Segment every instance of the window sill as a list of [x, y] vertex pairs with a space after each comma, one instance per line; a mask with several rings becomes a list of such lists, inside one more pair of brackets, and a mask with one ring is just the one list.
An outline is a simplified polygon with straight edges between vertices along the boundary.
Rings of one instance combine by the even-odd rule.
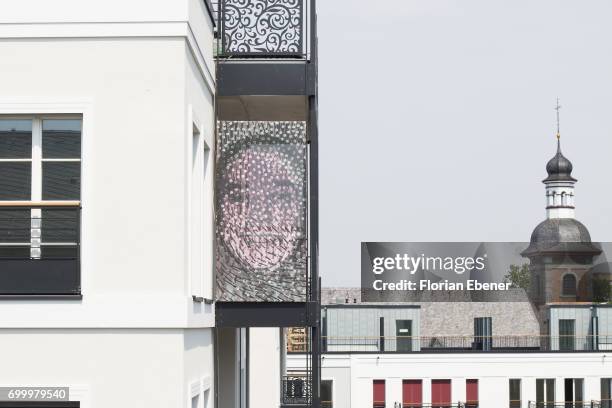
[[54, 295], [34, 294], [30, 295], [24, 294], [0, 294], [0, 301], [3, 300], [82, 300], [83, 297], [82, 294], [76, 294]]

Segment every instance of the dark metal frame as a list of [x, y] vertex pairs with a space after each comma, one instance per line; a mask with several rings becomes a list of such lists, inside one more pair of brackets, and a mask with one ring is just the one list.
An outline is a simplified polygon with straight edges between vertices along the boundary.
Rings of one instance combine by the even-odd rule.
[[216, 326], [221, 327], [303, 327], [309, 326], [317, 320], [315, 306], [310, 302], [216, 302]]
[[[379, 319], [379, 348], [380, 352], [385, 352], [385, 343], [384, 322], [384, 316], [380, 316]], [[327, 343], [324, 339], [324, 343], [326, 344], [326, 349], [327, 347]]]
[[[225, 52], [225, 42], [223, 14], [223, 0], [219, 0], [217, 6], [218, 26], [218, 40], [222, 48], [217, 56], [217, 96], [266, 95], [278, 96], [289, 95], [302, 95], [306, 97], [308, 106], [307, 131], [308, 138], [309, 180], [309, 267], [307, 297], [304, 302], [216, 302], [217, 327], [305, 327], [308, 339], [306, 376], [311, 392], [308, 400], [301, 404], [291, 404], [292, 408], [302, 406], [312, 408], [320, 408], [321, 349], [322, 345], [321, 326], [320, 283], [318, 261], [319, 214], [318, 207], [319, 181], [318, 164], [318, 125], [317, 69], [318, 65], [317, 42], [316, 0], [301, 0], [300, 53], [250, 52]], [[258, 58], [266, 60], [235, 64], [229, 63], [232, 58]], [[282, 59], [293, 59], [289, 63]]]
[[212, 0], [202, 0], [206, 9], [207, 13], [211, 20], [213, 27], [216, 26], [215, 14], [213, 5], [211, 1]]
[[313, 90], [309, 88], [307, 67], [308, 63], [304, 61], [293, 63], [276, 63], [268, 61], [261, 62], [250, 61], [241, 63], [233, 63], [225, 62], [217, 64], [217, 84], [218, 96], [238, 96], [245, 95], [276, 96], [313, 95]]
[[306, 68], [306, 89], [312, 89], [313, 95], [309, 96], [309, 120], [310, 160], [310, 231], [311, 291], [311, 304], [316, 305], [316, 319], [311, 329], [312, 334], [311, 338], [312, 344], [311, 352], [312, 388], [312, 408], [321, 408], [320, 388], [321, 384], [321, 353], [322, 349], [321, 326], [321, 282], [319, 274], [319, 155], [318, 114], [318, 50], [317, 27], [316, 0], [310, 0], [310, 16], [311, 58]]

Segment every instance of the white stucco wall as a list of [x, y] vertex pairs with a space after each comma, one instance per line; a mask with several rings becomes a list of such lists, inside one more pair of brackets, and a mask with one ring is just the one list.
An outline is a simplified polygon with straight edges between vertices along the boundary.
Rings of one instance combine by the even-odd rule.
[[[423, 379], [423, 403], [431, 402], [431, 379], [451, 379], [452, 402], [465, 401], [465, 379], [479, 379], [479, 400], [481, 408], [497, 408], [501, 406], [508, 406], [509, 392], [508, 379], [513, 378], [522, 379], [522, 407], [526, 408], [529, 400], [535, 401], [536, 395], [536, 378], [555, 378], [556, 400], [563, 401], [564, 378], [584, 378], [584, 400], [600, 400], [600, 378], [612, 378], [612, 354], [596, 353], [452, 353], [424, 354], [325, 354], [322, 363], [322, 378], [334, 379], [334, 407], [368, 408], [372, 406], [372, 379], [386, 379], [386, 407], [393, 407], [393, 402], [402, 402], [402, 379]], [[288, 367], [300, 367], [303, 363], [303, 357], [298, 355], [288, 355]]]
[[198, 127], [214, 158], [214, 67], [212, 57], [212, 23], [201, 0], [143, 1], [7, 0], [0, 7], [0, 115], [36, 115], [79, 114], [83, 117], [81, 187], [81, 270], [82, 300], [0, 300], [0, 386], [71, 386], [72, 397], [84, 407], [130, 406], [191, 407], [191, 397], [201, 394], [199, 408], [213, 407], [213, 345], [214, 305], [193, 301], [192, 250], [200, 247], [203, 271], [201, 296], [212, 299], [213, 235], [212, 186], [212, 159], [206, 169], [209, 176], [203, 187], [204, 232], [201, 245], [192, 245], [192, 180], [191, 167], [194, 124]]
[[[10, 56], [0, 61], [0, 114], [31, 113], [83, 113], [82, 158], [82, 301], [0, 302], [0, 327], [185, 327], [199, 313], [198, 326], [213, 326], [213, 307], [202, 304], [197, 311], [191, 298], [187, 248], [189, 243], [189, 180], [187, 176], [191, 144], [191, 127], [186, 119], [190, 115], [197, 116], [209, 145], [213, 150], [213, 97], [205, 85], [193, 86], [198, 74], [184, 38], [108, 39], [0, 40], [0, 55]], [[204, 246], [209, 295], [212, 287], [212, 182], [207, 187], [209, 235]]]
[[[213, 380], [202, 375], [200, 366], [207, 366], [212, 359], [211, 328], [188, 332], [178, 329], [3, 329], [1, 336], [0, 358], [3, 363], [0, 372], [0, 386], [70, 386], [71, 400], [81, 401], [81, 408], [117, 406], [147, 407], [190, 406], [186, 404], [190, 391], [189, 386], [197, 379], [207, 380], [210, 386]], [[198, 336], [197, 346], [193, 348], [194, 336]]]
[[183, 331], [183, 354], [182, 358], [183, 372], [183, 383], [178, 390], [187, 390], [184, 395], [187, 399], [184, 405], [179, 406], [191, 407], [191, 399], [199, 394], [200, 402], [199, 408], [210, 408], [214, 407], [214, 356], [213, 329], [209, 328], [202, 329], [188, 329]]
[[280, 338], [280, 328], [249, 328], [249, 406], [253, 408], [266, 407], [272, 408], [279, 406], [280, 400], [281, 353]]

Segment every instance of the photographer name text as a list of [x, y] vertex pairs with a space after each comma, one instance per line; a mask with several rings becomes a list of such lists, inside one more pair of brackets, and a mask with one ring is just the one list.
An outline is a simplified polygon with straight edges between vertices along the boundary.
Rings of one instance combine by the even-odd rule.
[[433, 282], [429, 280], [422, 280], [416, 281], [402, 280], [395, 282], [385, 282], [382, 280], [375, 280], [373, 283], [374, 290], [381, 291], [461, 291], [465, 290], [472, 291], [506, 291], [511, 287], [511, 283], [499, 283], [481, 282], [475, 279], [464, 282], [450, 282], [447, 280], [437, 282]]

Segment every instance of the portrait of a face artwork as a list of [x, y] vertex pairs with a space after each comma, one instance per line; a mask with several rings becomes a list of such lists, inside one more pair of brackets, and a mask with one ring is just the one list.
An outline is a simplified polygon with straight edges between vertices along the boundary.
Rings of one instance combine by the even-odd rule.
[[228, 301], [300, 301], [304, 299], [307, 279], [306, 252], [307, 184], [305, 126], [304, 122], [221, 122], [218, 129], [216, 213], [217, 219], [216, 273], [217, 279], [217, 294], [220, 299]]

